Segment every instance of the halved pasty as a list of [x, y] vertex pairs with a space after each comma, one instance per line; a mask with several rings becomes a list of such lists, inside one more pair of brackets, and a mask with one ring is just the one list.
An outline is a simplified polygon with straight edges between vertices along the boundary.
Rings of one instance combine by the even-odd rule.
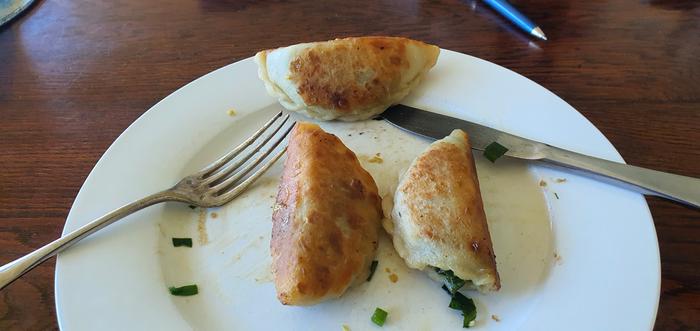
[[292, 131], [289, 140], [286, 160], [272, 218], [271, 256], [274, 279], [279, 301], [286, 305], [312, 305], [324, 300], [341, 296], [349, 286], [366, 280], [378, 243], [378, 233], [382, 217], [381, 202], [375, 182], [368, 172], [363, 169], [354, 153], [350, 150], [335, 136], [325, 132], [315, 124], [298, 122]]
[[487, 224], [469, 140], [467, 134], [460, 130], [454, 130], [449, 136], [430, 145], [428, 149], [414, 160], [400, 181], [395, 196], [391, 222], [385, 223], [385, 227], [392, 236], [394, 245], [397, 251], [409, 267], [426, 271], [433, 275], [445, 276], [448, 282], [453, 281], [455, 276], [462, 283], [475, 288], [482, 292], [499, 290], [500, 286], [499, 276], [496, 267], [495, 257]]
[[254, 56], [259, 69], [259, 76], [264, 82], [267, 90], [270, 95], [278, 98], [279, 102], [286, 108], [320, 120], [333, 120], [354, 121], [368, 119], [380, 113], [406, 96], [421, 80], [427, 71], [435, 65], [439, 52], [439, 47], [421, 42], [401, 37], [358, 37], [319, 42], [305, 43], [259, 52]]

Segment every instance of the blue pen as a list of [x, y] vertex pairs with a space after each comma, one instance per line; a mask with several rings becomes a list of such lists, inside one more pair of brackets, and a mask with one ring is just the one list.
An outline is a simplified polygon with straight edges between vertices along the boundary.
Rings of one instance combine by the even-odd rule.
[[515, 24], [526, 32], [543, 40], [547, 40], [546, 36], [539, 26], [536, 25], [531, 21], [524, 15], [505, 0], [484, 0], [484, 2], [491, 6], [495, 10], [507, 18]]

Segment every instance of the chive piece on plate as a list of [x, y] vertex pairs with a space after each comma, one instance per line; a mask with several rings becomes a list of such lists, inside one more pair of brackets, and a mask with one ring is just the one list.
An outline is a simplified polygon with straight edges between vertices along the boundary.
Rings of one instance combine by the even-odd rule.
[[474, 323], [477, 314], [476, 307], [472, 299], [469, 298], [458, 292], [451, 292], [445, 284], [441, 287], [451, 296], [451, 300], [449, 304], [449, 308], [462, 311], [463, 320], [463, 328], [469, 328], [474, 325]]
[[443, 284], [441, 288], [449, 295], [452, 296], [452, 292], [449, 290], [447, 286]]
[[378, 261], [377, 260], [373, 260], [371, 263], [370, 268], [370, 272], [368, 277], [367, 279], [368, 283], [372, 278], [375, 272], [378, 265]]
[[440, 275], [444, 277], [445, 283], [447, 287], [450, 294], [454, 294], [465, 285], [466, 281], [454, 275], [453, 271], [449, 270], [443, 270], [435, 267], [435, 271]]
[[458, 292], [457, 292], [452, 295], [452, 298], [449, 304], [450, 308], [461, 311], [463, 316], [463, 328], [468, 328], [473, 326], [473, 321], [475, 321], [477, 312], [476, 311], [476, 307], [472, 299], [465, 296]]
[[497, 142], [493, 142], [487, 146], [484, 150], [484, 156], [492, 162], [494, 162], [508, 151], [508, 148], [505, 147]]
[[380, 308], [376, 308], [374, 313], [371, 318], [372, 322], [379, 326], [383, 326], [385, 322], [388, 315], [388, 312], [387, 312]]
[[172, 238], [172, 243], [174, 247], [186, 246], [187, 247], [192, 247], [192, 239], [190, 238]]
[[169, 292], [170, 290], [171, 295], [178, 296], [190, 296], [198, 294], [198, 286], [195, 284], [191, 284], [193, 285], [189, 285], [178, 287], [169, 287]]

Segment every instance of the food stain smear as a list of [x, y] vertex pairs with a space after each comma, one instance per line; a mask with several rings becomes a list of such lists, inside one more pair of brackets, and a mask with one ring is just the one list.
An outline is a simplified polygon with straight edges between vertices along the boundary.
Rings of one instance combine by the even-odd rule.
[[272, 266], [268, 264], [261, 270], [257, 271], [255, 276], [254, 277], [254, 281], [257, 283], [269, 283], [273, 281], [273, 277], [271, 267]]
[[376, 153], [375, 155], [368, 159], [368, 162], [371, 163], [376, 163], [380, 164], [383, 163], [383, 160], [381, 156], [381, 153]]
[[198, 219], [198, 223], [197, 227], [199, 236], [199, 243], [200, 245], [204, 245], [208, 243], [208, 237], [206, 227], [206, 218], [207, 210], [204, 208], [200, 208], [199, 211]]

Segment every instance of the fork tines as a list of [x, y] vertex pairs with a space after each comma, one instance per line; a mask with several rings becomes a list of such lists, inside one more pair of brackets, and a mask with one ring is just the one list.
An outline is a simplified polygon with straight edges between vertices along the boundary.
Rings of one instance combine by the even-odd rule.
[[[286, 151], [286, 146], [279, 147], [294, 126], [295, 122], [289, 121], [290, 115], [279, 112], [249, 138], [217, 161], [200, 171], [199, 176], [203, 183], [213, 190], [215, 195], [226, 200], [231, 199], [239, 194], [258, 178], [264, 174]], [[258, 169], [249, 176], [245, 176], [255, 169]], [[279, 150], [274, 155], [270, 156], [275, 149]]]

